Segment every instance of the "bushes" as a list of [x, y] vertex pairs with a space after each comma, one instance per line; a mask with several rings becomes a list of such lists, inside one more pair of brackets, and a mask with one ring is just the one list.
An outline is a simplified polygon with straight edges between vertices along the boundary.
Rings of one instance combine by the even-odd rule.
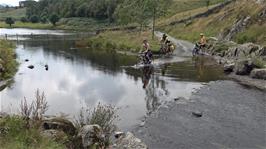
[[30, 17], [30, 22], [34, 23], [38, 23], [39, 21], [39, 17], [35, 15]]
[[115, 124], [114, 126], [114, 122], [118, 117], [118, 115], [116, 115], [117, 110], [118, 109], [110, 105], [104, 105], [100, 103], [98, 103], [98, 105], [94, 108], [91, 110], [90, 110], [87, 108], [82, 108], [79, 115], [76, 119], [75, 121], [75, 125], [78, 129], [86, 125], [98, 125], [101, 127], [104, 134], [104, 138], [102, 139], [95, 139], [99, 141], [100, 142], [93, 142], [96, 144], [100, 145], [100, 147], [107, 147], [110, 145], [111, 141], [111, 136], [114, 132], [116, 128]]
[[17, 63], [15, 59], [14, 45], [10, 42], [2, 40], [0, 40], [0, 66], [1, 66], [3, 70], [0, 73], [0, 80], [7, 79], [13, 76], [15, 73], [17, 69]]
[[37, 148], [42, 149], [47, 148], [64, 149], [63, 145], [58, 144], [53, 141], [52, 141], [41, 136], [39, 132], [38, 128], [34, 128], [28, 129], [26, 126], [26, 121], [22, 118], [19, 116], [8, 116], [4, 118], [0, 118], [0, 129], [1, 133], [0, 138], [0, 142], [1, 148], [10, 149], [20, 149], [24, 148], [31, 149]]

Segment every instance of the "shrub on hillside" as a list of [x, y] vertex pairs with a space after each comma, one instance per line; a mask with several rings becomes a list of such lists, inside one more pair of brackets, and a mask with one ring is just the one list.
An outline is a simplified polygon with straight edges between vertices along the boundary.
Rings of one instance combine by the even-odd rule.
[[39, 17], [35, 15], [30, 17], [30, 22], [34, 23], [38, 23], [39, 21]]

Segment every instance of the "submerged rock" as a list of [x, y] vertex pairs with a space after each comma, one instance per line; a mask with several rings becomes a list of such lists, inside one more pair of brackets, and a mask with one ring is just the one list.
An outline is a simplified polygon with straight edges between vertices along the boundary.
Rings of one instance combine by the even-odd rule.
[[48, 71], [49, 67], [46, 63], [45, 68], [45, 70]]
[[192, 115], [196, 117], [198, 117], [198, 118], [203, 116], [203, 113], [198, 111], [194, 112], [192, 112]]
[[266, 80], [266, 69], [256, 69], [252, 70], [252, 71], [250, 75], [252, 78], [258, 79], [262, 79]]
[[34, 66], [33, 65], [29, 65], [28, 68], [30, 69], [34, 69]]

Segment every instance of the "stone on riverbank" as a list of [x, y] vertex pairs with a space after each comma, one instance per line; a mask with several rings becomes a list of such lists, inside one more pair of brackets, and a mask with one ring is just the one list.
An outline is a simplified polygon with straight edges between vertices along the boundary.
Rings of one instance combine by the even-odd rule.
[[52, 129], [57, 130], [61, 130], [67, 134], [72, 136], [76, 134], [76, 129], [73, 124], [73, 123], [66, 119], [62, 118], [49, 118], [51, 119], [47, 119], [43, 120], [42, 125], [43, 129], [46, 130], [50, 130]]
[[80, 130], [78, 134], [78, 138], [79, 136], [82, 140], [82, 144], [84, 148], [86, 148], [90, 147], [96, 143], [96, 141], [102, 140], [100, 139], [103, 138], [102, 128], [98, 125], [86, 125], [84, 126], [83, 126]]
[[127, 132], [126, 134], [121, 136], [116, 142], [116, 143], [113, 147], [113, 149], [148, 149], [147, 145], [143, 143], [140, 139], [135, 137], [131, 132]]
[[262, 79], [266, 80], [266, 69], [256, 69], [252, 70], [252, 71], [250, 75], [252, 78], [258, 79]]
[[236, 64], [234, 70], [235, 74], [240, 75], [249, 75], [250, 73], [253, 69], [255, 67], [252, 61], [248, 59], [243, 59], [245, 60], [240, 60], [236, 61]]
[[235, 65], [234, 63], [230, 63], [232, 64], [228, 64], [224, 65], [224, 71], [225, 73], [229, 73], [233, 72]]

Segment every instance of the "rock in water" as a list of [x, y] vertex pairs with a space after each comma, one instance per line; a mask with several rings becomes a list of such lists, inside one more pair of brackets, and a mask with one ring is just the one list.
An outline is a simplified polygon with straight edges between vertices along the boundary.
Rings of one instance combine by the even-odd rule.
[[203, 116], [203, 114], [204, 113], [200, 112], [196, 111], [198, 112], [192, 112], [192, 115], [196, 117], [198, 117], [198, 118]]
[[45, 69], [47, 72], [49, 68], [47, 64], [45, 65]]
[[250, 75], [252, 78], [258, 79], [262, 79], [266, 80], [266, 69], [256, 69], [252, 70], [252, 71]]
[[143, 143], [140, 139], [136, 138], [131, 132], [127, 132], [126, 135], [121, 137], [116, 141], [115, 146], [113, 146], [113, 149], [148, 149], [147, 145]]
[[34, 66], [33, 65], [29, 65], [28, 68], [30, 69], [34, 69]]

